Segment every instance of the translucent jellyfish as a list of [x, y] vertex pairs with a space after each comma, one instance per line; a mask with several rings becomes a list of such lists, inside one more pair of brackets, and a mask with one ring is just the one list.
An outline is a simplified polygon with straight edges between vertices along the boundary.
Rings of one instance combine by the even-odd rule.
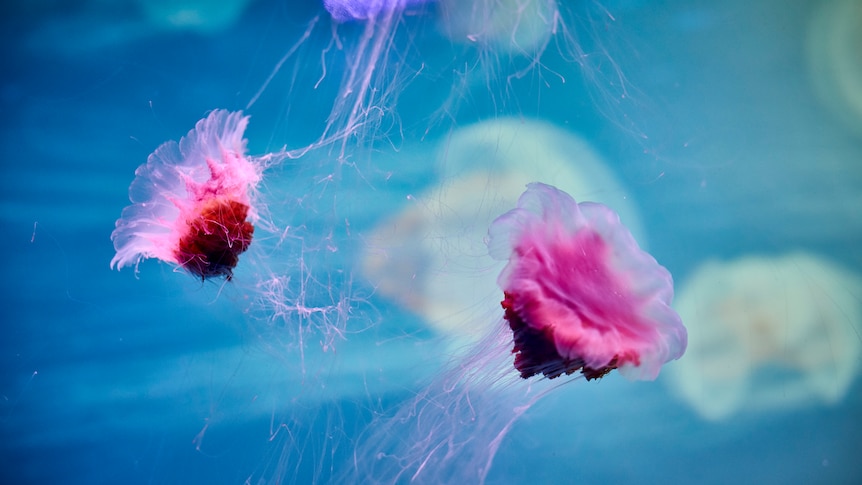
[[129, 191], [132, 204], [124, 209], [111, 236], [116, 252], [110, 267], [138, 266], [142, 259], [153, 258], [178, 265], [201, 279], [223, 276], [230, 280], [239, 257], [251, 245], [257, 213], [253, 205], [254, 192], [261, 178], [263, 167], [262, 161], [246, 156], [246, 141], [243, 136], [248, 120], [242, 113], [215, 110], [177, 143], [170, 141], [158, 147], [138, 169]]
[[608, 204], [618, 209], [623, 221], [639, 240], [643, 241], [637, 209], [619, 181], [589, 144], [574, 134], [538, 120], [503, 118], [462, 127], [441, 142], [438, 151], [436, 171], [441, 175], [440, 183], [411, 198], [401, 212], [380, 222], [366, 238], [368, 248], [362, 262], [364, 271], [380, 294], [419, 314], [425, 322], [457, 342], [461, 338], [477, 338], [485, 332], [475, 326], [486, 319], [484, 309], [476, 303], [486, 301], [497, 292], [496, 278], [503, 265], [488, 254], [484, 241], [486, 229], [499, 214], [514, 206], [525, 185], [536, 180], [543, 180], [577, 196]]
[[439, 0], [441, 29], [454, 41], [484, 44], [497, 51], [534, 55], [544, 49], [558, 24], [559, 14], [557, 0], [499, 0], [492, 2], [449, 0]]
[[857, 134], [862, 134], [862, 79], [862, 59], [859, 55], [859, 47], [862, 43], [862, 3], [856, 0], [835, 0], [817, 5], [818, 10], [812, 18], [808, 36], [808, 62], [812, 79], [816, 92], [831, 111]]
[[[664, 363], [681, 357], [686, 348], [686, 329], [670, 305], [674, 295], [671, 274], [640, 248], [613, 210], [598, 203], [577, 203], [568, 195], [551, 186], [533, 182], [519, 200], [517, 208], [498, 217], [489, 228], [488, 250], [494, 258], [509, 261], [497, 280], [502, 290], [505, 323], [494, 325], [474, 348], [438, 376], [429, 386], [387, 418], [371, 424], [354, 458], [355, 474], [385, 483], [414, 482], [423, 483], [482, 482], [486, 477], [498, 447], [515, 420], [553, 387], [551, 379], [579, 371], [587, 380], [600, 378], [615, 368], [631, 380], [654, 380]], [[540, 373], [549, 379], [528, 379]]]
[[703, 264], [685, 283], [675, 306], [688, 324], [690, 343], [685, 364], [671, 368], [667, 374], [669, 383], [676, 393], [706, 419], [716, 420], [729, 417], [737, 413], [799, 408], [817, 403], [836, 403], [842, 399], [858, 372], [862, 348], [860, 333], [862, 329], [862, 278], [822, 258], [806, 253], [791, 253], [778, 257], [747, 257], [728, 262], [711, 261]]
[[489, 252], [493, 258], [510, 260], [497, 280], [506, 295], [503, 301], [506, 319], [513, 330], [516, 356], [515, 364], [524, 379], [540, 372], [550, 378], [580, 370], [589, 379], [599, 377], [617, 367], [626, 378], [655, 380], [662, 365], [681, 356], [686, 348], [686, 332], [679, 317], [670, 306], [673, 296], [673, 283], [670, 273], [639, 247], [627, 228], [620, 223], [619, 216], [608, 207], [597, 203], [577, 203], [567, 194], [547, 185], [533, 182], [519, 200], [518, 208], [498, 218], [490, 228]]

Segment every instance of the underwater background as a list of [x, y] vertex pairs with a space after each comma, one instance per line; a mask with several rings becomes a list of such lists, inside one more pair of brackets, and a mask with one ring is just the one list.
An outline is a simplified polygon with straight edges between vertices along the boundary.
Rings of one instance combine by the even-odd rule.
[[[401, 403], [409, 402], [451, 357], [470, 351], [469, 335], [501, 321], [498, 290], [475, 281], [494, 281], [495, 269], [461, 264], [460, 254], [481, 245], [488, 215], [465, 195], [475, 190], [510, 201], [496, 177], [558, 176], [577, 200], [600, 200], [619, 211], [639, 240], [675, 276], [677, 308], [690, 332], [689, 351], [652, 382], [629, 382], [614, 373], [597, 382], [567, 381], [530, 408], [506, 435], [487, 478], [487, 483], [862, 483], [862, 382], [862, 68], [862, 4], [854, 0], [668, 1], [474, 1], [477, 10], [463, 11], [453, 2], [410, 6], [390, 27], [378, 23], [382, 52], [361, 49], [368, 22], [336, 23], [317, 1], [252, 1], [40, 0], [2, 6], [0, 216], [7, 247], [0, 299], [0, 483], [335, 483], [357, 459], [353, 445]], [[287, 149], [291, 155], [266, 171], [258, 200], [266, 221], [230, 282], [202, 282], [155, 259], [118, 272], [108, 268], [115, 251], [110, 238], [137, 168], [163, 141], [177, 140], [215, 108], [244, 111], [252, 117], [246, 136], [253, 156]], [[337, 99], [351, 99], [350, 75], [367, 76], [378, 107], [354, 118]], [[454, 484], [474, 463], [465, 460], [448, 475]], [[410, 222], [421, 225], [418, 235], [401, 232]]]

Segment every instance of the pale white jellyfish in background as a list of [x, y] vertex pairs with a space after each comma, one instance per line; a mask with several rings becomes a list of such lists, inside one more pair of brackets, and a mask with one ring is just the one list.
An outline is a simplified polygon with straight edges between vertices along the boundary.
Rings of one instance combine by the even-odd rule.
[[845, 122], [845, 125], [857, 134], [862, 135], [862, 56], [859, 51], [862, 47], [862, 2], [855, 0], [836, 0], [823, 3], [811, 22], [808, 35], [808, 58], [812, 81], [818, 95], [831, 111]]
[[441, 30], [450, 38], [456, 42], [477, 43], [491, 48], [496, 52], [507, 52], [531, 55], [541, 52], [550, 39], [557, 24], [559, 14], [556, 0], [499, 0], [492, 2], [453, 0], [439, 0]]
[[841, 401], [858, 372], [862, 348], [862, 278], [819, 257], [805, 253], [792, 253], [777, 258], [749, 257], [730, 262], [706, 262], [681, 287], [674, 306], [689, 328], [689, 345], [684, 365], [672, 366], [666, 371], [671, 387], [704, 418], [714, 420], [725, 418], [739, 412], [801, 407], [818, 403], [836, 403]]
[[365, 273], [380, 294], [419, 314], [433, 327], [450, 336], [467, 337], [476, 333], [475, 323], [487, 320], [485, 303], [498, 294], [496, 279], [503, 264], [490, 258], [485, 243], [486, 229], [498, 215], [514, 205], [526, 184], [535, 181], [547, 182], [578, 198], [604, 203], [616, 210], [638, 240], [644, 240], [636, 208], [611, 171], [587, 143], [573, 134], [542, 121], [502, 118], [461, 128], [440, 143], [437, 166], [442, 182], [411, 199], [401, 212], [383, 221], [366, 237], [367, 251], [362, 264]]

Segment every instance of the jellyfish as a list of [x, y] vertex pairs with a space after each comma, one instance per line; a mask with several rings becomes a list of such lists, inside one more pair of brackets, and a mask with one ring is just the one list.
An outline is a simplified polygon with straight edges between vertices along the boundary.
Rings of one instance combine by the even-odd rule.
[[455, 42], [478, 43], [491, 47], [497, 51], [531, 56], [541, 52], [551, 38], [557, 25], [560, 15], [556, 0], [499, 0], [492, 3], [482, 2], [468, 2], [456, 0], [440, 0], [440, 18], [441, 30]]
[[132, 204], [124, 209], [111, 236], [116, 252], [110, 264], [118, 269], [134, 265], [136, 270], [142, 259], [154, 258], [177, 265], [202, 280], [215, 277], [231, 278], [240, 256], [251, 245], [257, 213], [253, 203], [255, 189], [262, 178], [263, 162], [246, 155], [246, 141], [243, 136], [249, 118], [241, 113], [215, 109], [178, 143], [171, 141], [159, 146], [136, 171], [136, 177], [129, 189]]
[[720, 421], [738, 414], [805, 408], [819, 404], [833, 404], [841, 401], [858, 373], [862, 346], [860, 341], [862, 277], [823, 258], [806, 252], [793, 252], [775, 257], [749, 256], [726, 262], [708, 260], [698, 268], [682, 287], [675, 307], [689, 324], [690, 344], [685, 365], [669, 369], [667, 381], [673, 392], [705, 420]]
[[509, 259], [498, 280], [505, 296], [502, 305], [514, 338], [515, 365], [524, 379], [539, 373], [551, 378], [580, 370], [587, 380], [600, 377], [617, 368], [626, 378], [655, 380], [662, 365], [681, 356], [686, 348], [686, 332], [677, 313], [670, 306], [673, 296], [673, 285], [670, 273], [639, 246], [612, 209], [597, 203], [577, 203], [568, 195], [551, 186], [533, 182], [519, 200], [518, 207], [495, 220], [489, 231], [489, 254], [498, 259]]
[[355, 454], [354, 473], [385, 483], [445, 483], [455, 481], [484, 482], [500, 443], [517, 418], [555, 387], [552, 379], [576, 373], [587, 381], [598, 379], [616, 369], [629, 380], [654, 380], [665, 363], [680, 358], [686, 349], [687, 333], [678, 314], [672, 309], [673, 283], [670, 273], [640, 247], [612, 209], [597, 203], [576, 203], [571, 196], [548, 184], [530, 183], [514, 209], [498, 217], [489, 227], [487, 247], [492, 257], [508, 262], [497, 280], [503, 293], [501, 318], [470, 351], [441, 372], [417, 397], [408, 401], [386, 418], [372, 423]]

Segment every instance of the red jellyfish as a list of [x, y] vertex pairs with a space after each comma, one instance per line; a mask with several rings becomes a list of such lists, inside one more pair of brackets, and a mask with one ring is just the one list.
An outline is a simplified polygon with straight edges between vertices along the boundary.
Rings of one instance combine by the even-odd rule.
[[515, 366], [524, 379], [539, 374], [552, 378], [580, 371], [587, 380], [599, 378], [616, 368], [628, 379], [654, 380], [664, 363], [679, 358], [685, 351], [688, 336], [679, 316], [670, 306], [673, 296], [673, 282], [670, 273], [650, 255], [642, 250], [614, 211], [602, 204], [585, 202], [579, 204], [567, 194], [549, 185], [532, 182], [518, 201], [518, 206], [495, 220], [489, 230], [489, 251], [494, 258], [509, 261], [497, 280], [504, 292], [503, 309], [514, 338]]
[[162, 144], [137, 171], [129, 191], [132, 204], [124, 209], [111, 236], [116, 252], [110, 267], [137, 266], [142, 259], [154, 257], [180, 266], [201, 279], [223, 276], [230, 280], [239, 257], [250, 245], [254, 230], [253, 222], [256, 218], [251, 195], [260, 180], [263, 167], [257, 161], [246, 156], [246, 140], [242, 138], [249, 119], [240, 112], [215, 110], [177, 143], [173, 141]]

